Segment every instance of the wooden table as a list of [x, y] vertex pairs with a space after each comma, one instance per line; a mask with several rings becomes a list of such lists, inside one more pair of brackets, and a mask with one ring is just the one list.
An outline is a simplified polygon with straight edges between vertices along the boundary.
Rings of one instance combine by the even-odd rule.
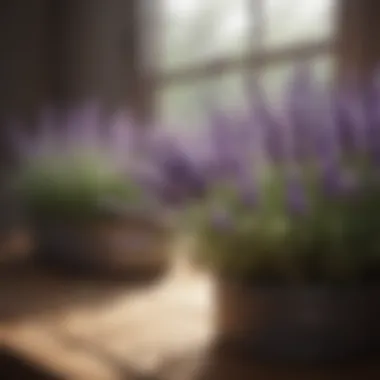
[[11, 353], [34, 365], [50, 375], [47, 379], [72, 380], [160, 379], [165, 380], [237, 380], [316, 379], [368, 380], [380, 378], [380, 363], [371, 362], [358, 364], [351, 363], [340, 369], [290, 368], [259, 365], [225, 353], [216, 353], [211, 349], [213, 336], [212, 300], [213, 286], [211, 279], [205, 274], [197, 273], [184, 265], [177, 265], [170, 274], [157, 285], [147, 287], [131, 286], [125, 283], [112, 283], [63, 279], [31, 270], [8, 271], [0, 276], [0, 334], [5, 352]]

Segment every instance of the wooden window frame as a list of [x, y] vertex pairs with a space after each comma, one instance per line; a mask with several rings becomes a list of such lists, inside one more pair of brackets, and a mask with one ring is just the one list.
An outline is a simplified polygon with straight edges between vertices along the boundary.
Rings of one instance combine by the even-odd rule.
[[158, 74], [154, 78], [154, 85], [158, 87], [181, 83], [185, 84], [192, 81], [218, 76], [233, 71], [243, 71], [247, 69], [259, 70], [266, 67], [288, 62], [314, 58], [328, 53], [332, 51], [333, 43], [329, 40], [323, 41], [293, 44], [289, 46], [278, 48], [269, 48], [256, 51], [250, 51], [242, 58], [228, 57], [194, 65], [190, 65], [184, 68], [168, 70]]
[[[251, 24], [249, 27], [252, 35], [257, 36], [250, 41], [250, 45], [245, 54], [238, 57], [228, 55], [218, 59], [212, 59], [203, 63], [191, 64], [177, 68], [169, 68], [165, 70], [157, 70], [147, 75], [150, 89], [150, 110], [151, 120], [156, 113], [155, 109], [157, 105], [157, 98], [160, 91], [173, 85], [179, 86], [202, 80], [213, 79], [234, 72], [241, 72], [242, 77], [259, 73], [265, 68], [285, 63], [313, 59], [324, 56], [332, 52], [335, 44], [332, 38], [301, 43], [286, 44], [285, 46], [268, 48], [262, 47], [262, 40], [265, 35], [265, 24], [258, 22], [262, 13], [263, 0], [252, 0], [247, 3]], [[155, 7], [155, 15], [160, 14]]]
[[196, 64], [190, 64], [185, 67], [162, 70], [154, 75], [152, 81], [154, 85], [159, 87], [174, 84], [178, 84], [200, 79], [210, 78], [227, 73], [231, 71], [246, 70], [246, 69], [259, 70], [265, 67], [287, 62], [316, 58], [323, 55], [331, 52], [334, 42], [332, 38], [322, 40], [299, 43], [287, 44], [285, 46], [269, 48], [262, 47], [266, 31], [264, 18], [262, 17], [263, 7], [265, 0], [251, 0], [246, 2], [247, 12], [251, 15], [249, 29], [255, 37], [251, 39], [248, 50], [241, 57], [228, 56]]

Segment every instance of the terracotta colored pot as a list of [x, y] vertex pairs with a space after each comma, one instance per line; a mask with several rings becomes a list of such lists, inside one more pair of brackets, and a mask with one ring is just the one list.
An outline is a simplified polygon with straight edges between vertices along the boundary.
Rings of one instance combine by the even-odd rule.
[[326, 362], [343, 360], [380, 351], [380, 287], [336, 288], [311, 287], [297, 288], [275, 286], [271, 287], [259, 287], [221, 279], [217, 284], [217, 322], [220, 347], [237, 349], [264, 360], [304, 362]]
[[36, 252], [35, 256], [38, 262], [67, 271], [131, 276], [148, 275], [159, 275], [166, 271], [170, 264], [171, 233], [169, 228], [157, 222], [149, 221], [132, 220], [128, 218], [119, 218], [107, 219], [86, 223], [57, 223], [45, 224], [36, 229]]

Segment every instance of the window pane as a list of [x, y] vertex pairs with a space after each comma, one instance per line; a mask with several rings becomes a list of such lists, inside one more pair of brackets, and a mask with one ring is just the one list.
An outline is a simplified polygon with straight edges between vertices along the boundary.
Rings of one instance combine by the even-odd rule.
[[[270, 102], [279, 102], [287, 85], [290, 83], [295, 67], [294, 63], [286, 63], [275, 66], [263, 70], [262, 80], [261, 84], [265, 90], [267, 97]], [[313, 78], [323, 86], [327, 86], [331, 81], [333, 73], [333, 59], [330, 55], [326, 55], [315, 58], [312, 62], [313, 64]]]
[[235, 110], [239, 108], [243, 104], [244, 98], [242, 76], [240, 72], [236, 72], [211, 80], [201, 80], [195, 83], [179, 85], [172, 85], [164, 88], [159, 95], [160, 101], [160, 118], [167, 128], [183, 128], [190, 133], [203, 126], [207, 116], [206, 101], [210, 99], [220, 105], [228, 109]]
[[[207, 112], [205, 99], [211, 99], [228, 110], [234, 112], [238, 112], [243, 109], [247, 104], [247, 88], [245, 87], [248, 82], [241, 72], [237, 71], [211, 80], [199, 80], [197, 83], [172, 85], [164, 88], [159, 92], [159, 113], [160, 119], [166, 128], [182, 129], [190, 134], [197, 131], [203, 126], [206, 121]], [[259, 78], [261, 85], [267, 96], [267, 100], [273, 104], [279, 102], [286, 85], [290, 80], [295, 67], [294, 63], [284, 63], [263, 69]], [[333, 61], [330, 55], [325, 55], [313, 59], [313, 69], [315, 77], [320, 83], [329, 83], [332, 73]]]
[[[298, 42], [304, 42], [322, 39], [333, 35], [335, 22], [335, 11], [338, 0], [261, 0], [265, 2], [263, 21], [265, 30], [264, 46], [269, 47]], [[259, 0], [250, 0], [254, 2]]]
[[248, 19], [248, 15], [245, 8], [246, 0], [161, 0], [163, 4], [164, 16], [163, 29], [163, 44], [161, 56], [161, 67], [165, 69], [202, 62], [222, 56], [241, 53], [247, 47], [247, 39]]

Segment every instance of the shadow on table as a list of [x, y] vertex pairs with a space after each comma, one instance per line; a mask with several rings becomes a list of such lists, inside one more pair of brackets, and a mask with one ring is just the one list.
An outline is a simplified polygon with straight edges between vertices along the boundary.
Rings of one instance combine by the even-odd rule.
[[380, 365], [379, 358], [375, 358], [326, 366], [298, 366], [289, 364], [267, 363], [258, 363], [247, 357], [223, 350], [210, 348], [201, 354], [199, 353], [193, 354], [174, 360], [166, 365], [162, 379], [173, 380], [183, 379], [190, 380], [305, 380], [374, 380], [380, 378]]
[[63, 379], [55, 377], [52, 375], [46, 373], [27, 362], [22, 360], [8, 350], [0, 349], [0, 379], [9, 380], [17, 379], [18, 380], [63, 380]]

